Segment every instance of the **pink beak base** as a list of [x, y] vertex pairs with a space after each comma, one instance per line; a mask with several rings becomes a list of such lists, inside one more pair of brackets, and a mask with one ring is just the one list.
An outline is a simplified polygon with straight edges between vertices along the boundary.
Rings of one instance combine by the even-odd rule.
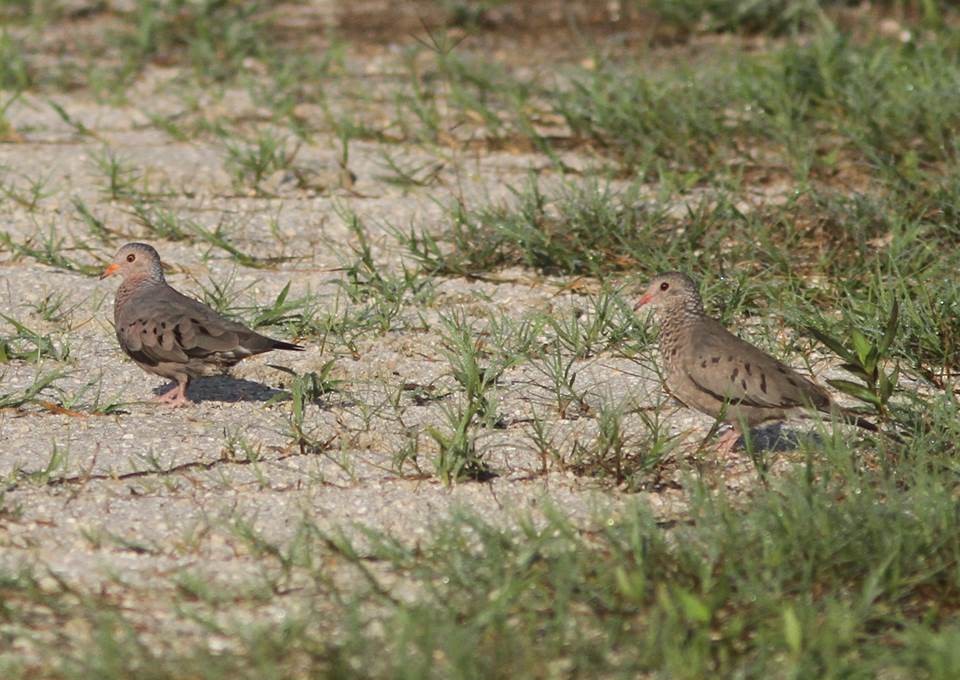
[[120, 266], [116, 263], [112, 263], [106, 268], [100, 276], [99, 279], [102, 280], [114, 274], [119, 270]]
[[637, 310], [641, 307], [649, 303], [653, 296], [649, 293], [645, 293], [645, 294], [641, 296], [635, 305], [633, 310]]

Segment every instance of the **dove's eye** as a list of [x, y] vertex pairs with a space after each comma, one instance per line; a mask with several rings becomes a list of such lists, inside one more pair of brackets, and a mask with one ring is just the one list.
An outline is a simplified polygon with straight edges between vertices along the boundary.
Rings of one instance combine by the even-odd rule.
[[668, 282], [665, 282], [661, 283], [660, 288], [661, 291], [665, 291], [669, 289], [670, 285]]
[[131, 253], [126, 257], [127, 262], [132, 262], [136, 259], [136, 255]]

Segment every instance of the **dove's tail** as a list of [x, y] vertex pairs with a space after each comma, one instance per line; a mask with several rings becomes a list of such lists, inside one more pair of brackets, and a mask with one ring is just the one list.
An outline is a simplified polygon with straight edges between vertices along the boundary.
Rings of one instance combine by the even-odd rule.
[[[834, 403], [830, 403], [826, 408], [816, 409], [821, 413], [834, 417], [841, 422], [849, 425], [853, 425], [870, 432], [879, 434], [897, 443], [902, 444], [906, 441], [897, 434], [880, 428], [877, 424], [863, 417], [858, 413], [850, 409], [841, 407]], [[798, 414], [802, 418], [816, 418], [817, 416], [813, 410]]]
[[303, 346], [278, 340], [272, 339], [272, 344], [271, 349], [276, 349], [294, 351], [304, 351], [305, 349]]
[[854, 425], [863, 429], [873, 432], [878, 432], [880, 431], [876, 424], [862, 417], [858, 414], [845, 409], [840, 409], [839, 414], [843, 422]]
[[898, 434], [880, 429], [876, 424], [864, 418], [859, 414], [851, 410], [834, 406], [836, 413], [844, 423], [850, 424], [871, 432], [875, 432], [884, 436], [895, 442], [902, 444], [905, 441]]

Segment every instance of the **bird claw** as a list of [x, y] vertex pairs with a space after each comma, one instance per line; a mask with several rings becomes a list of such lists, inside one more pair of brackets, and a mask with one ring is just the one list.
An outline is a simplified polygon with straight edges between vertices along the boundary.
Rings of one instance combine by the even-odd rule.
[[179, 384], [154, 399], [157, 403], [162, 404], [171, 408], [176, 408], [186, 406], [189, 402], [186, 396], [186, 384]]
[[740, 432], [735, 428], [730, 430], [725, 434], [721, 438], [718, 442], [716, 452], [719, 457], [726, 457], [732, 453], [736, 446], [741, 436]]

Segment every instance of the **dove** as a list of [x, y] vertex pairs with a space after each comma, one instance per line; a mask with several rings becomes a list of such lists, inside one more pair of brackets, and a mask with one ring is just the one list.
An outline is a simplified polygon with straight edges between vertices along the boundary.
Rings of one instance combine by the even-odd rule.
[[717, 452], [723, 455], [730, 454], [741, 434], [742, 425], [752, 427], [768, 420], [782, 420], [796, 413], [815, 411], [839, 414], [852, 423], [875, 432], [876, 426], [836, 406], [825, 389], [765, 352], [731, 333], [722, 324], [705, 313], [697, 285], [690, 277], [677, 271], [657, 275], [636, 303], [634, 309], [638, 311], [645, 306], [652, 308], [660, 327], [660, 351], [666, 388], [675, 398], [686, 406], [728, 423], [733, 427], [719, 442]]
[[238, 323], [225, 318], [208, 306], [177, 291], [166, 282], [158, 253], [152, 246], [142, 243], [129, 243], [120, 248], [113, 260], [101, 274], [100, 279], [119, 274], [123, 278], [115, 296], [114, 315], [116, 335], [122, 349], [143, 370], [175, 381], [176, 385], [157, 400], [173, 408], [188, 404], [186, 392], [190, 380], [195, 377], [224, 371], [247, 357], [276, 349], [302, 351], [302, 346], [264, 336]]

